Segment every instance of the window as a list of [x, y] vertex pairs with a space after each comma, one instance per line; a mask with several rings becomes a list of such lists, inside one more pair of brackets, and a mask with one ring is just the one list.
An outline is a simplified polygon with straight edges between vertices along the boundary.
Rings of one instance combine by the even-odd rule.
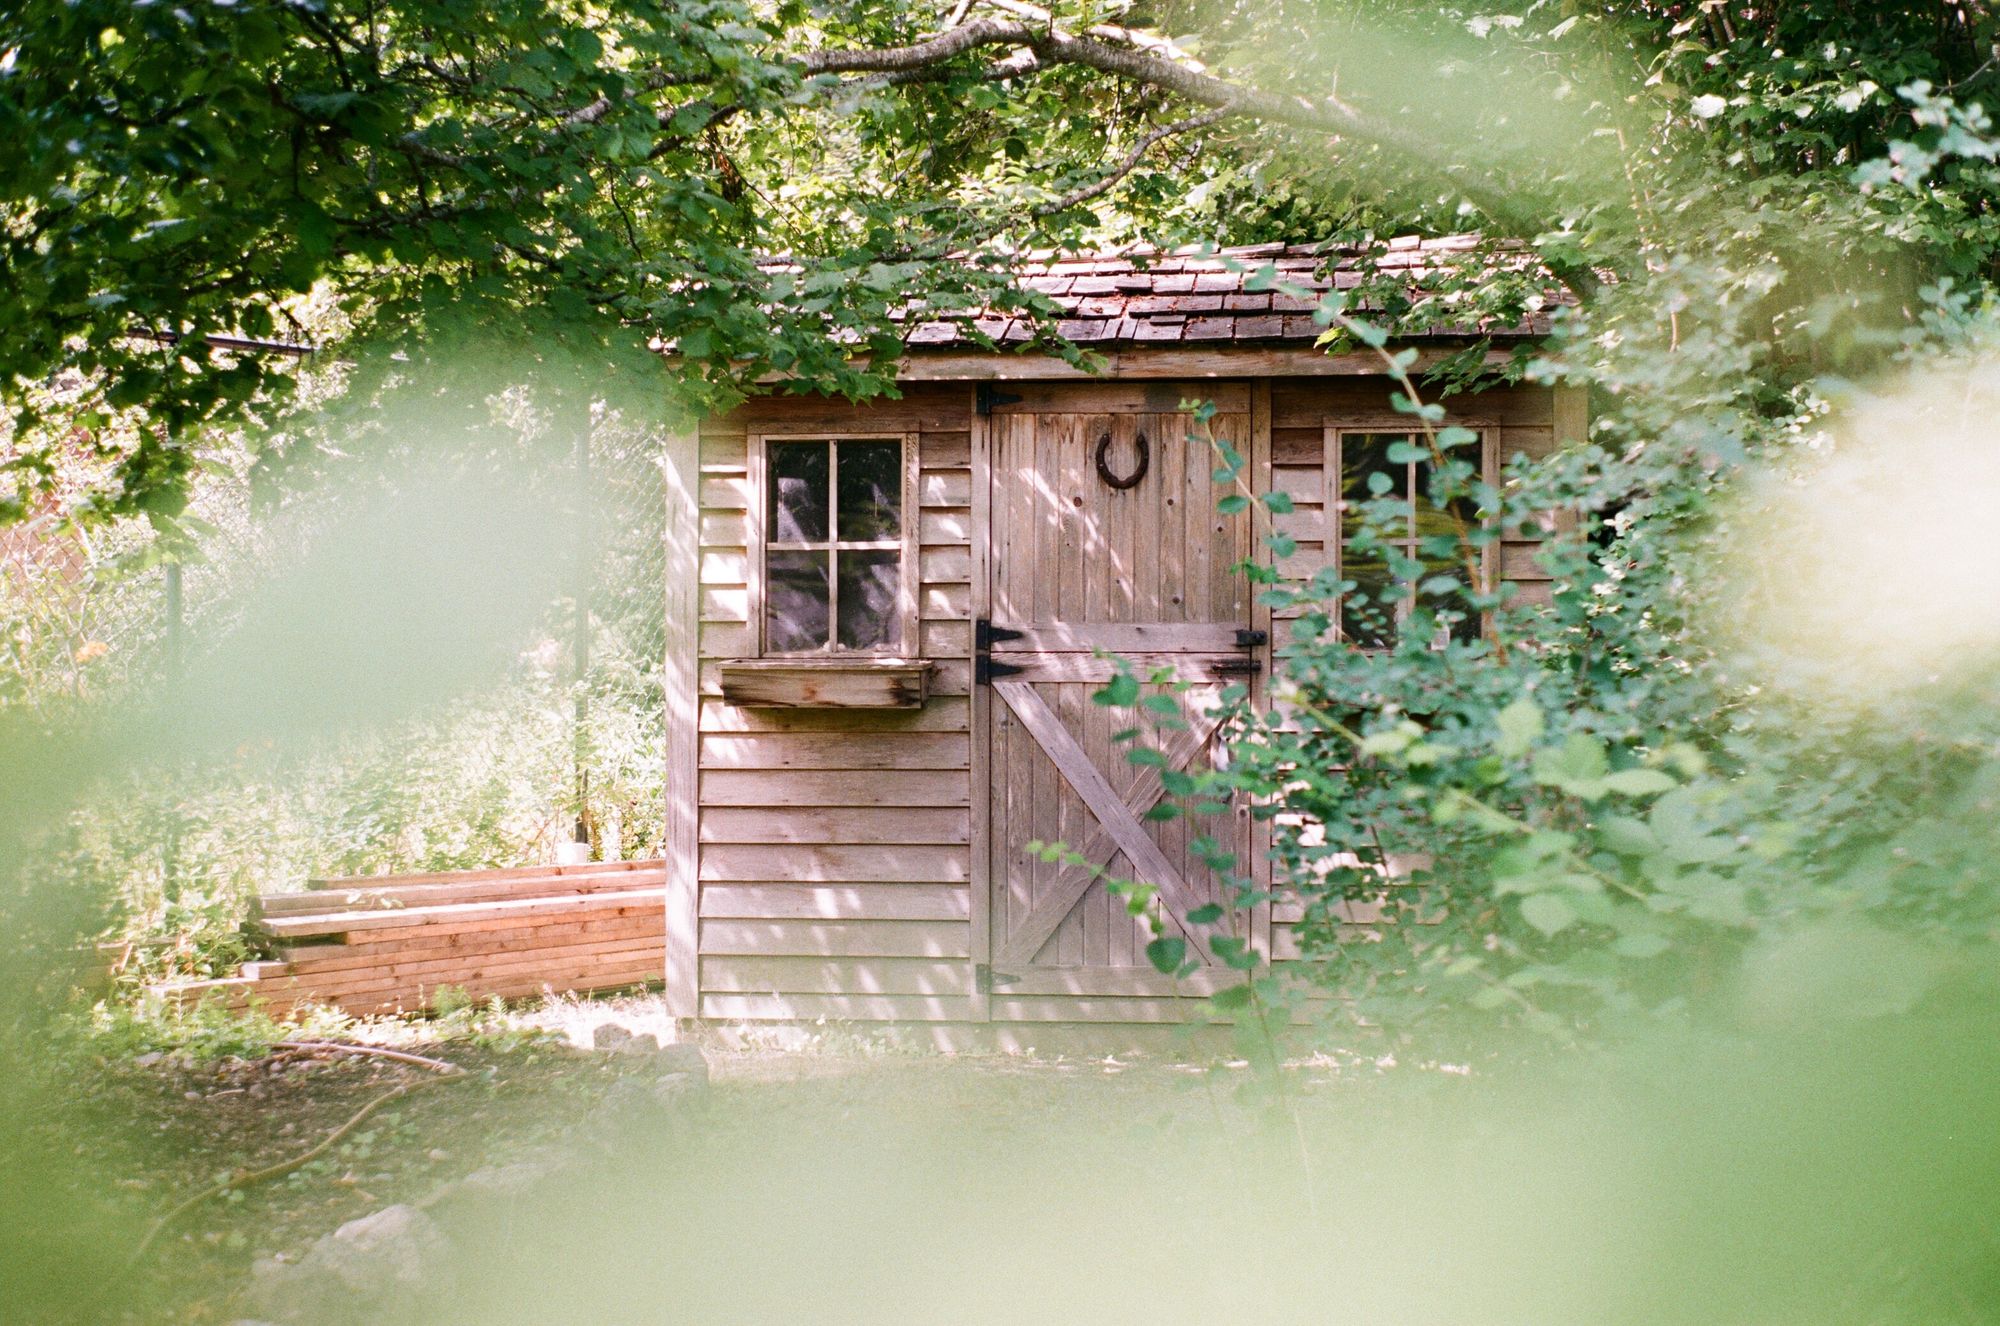
[[[1466, 575], [1461, 532], [1477, 528], [1476, 504], [1463, 498], [1440, 508], [1429, 495], [1433, 466], [1427, 454], [1419, 459], [1423, 439], [1407, 432], [1339, 431], [1336, 452], [1339, 478], [1338, 558], [1341, 576], [1357, 586], [1342, 602], [1340, 627], [1343, 638], [1364, 648], [1387, 648], [1399, 637], [1417, 606], [1452, 607], [1464, 615], [1449, 628], [1451, 638], [1475, 639], [1482, 629], [1479, 614], [1466, 612], [1464, 600], [1451, 590], [1434, 597], [1421, 588], [1433, 576], [1452, 576], [1463, 586]], [[1372, 502], [1374, 514], [1400, 507], [1400, 514], [1376, 526], [1380, 537], [1368, 551], [1358, 551], [1348, 542], [1359, 527], [1362, 509]], [[1479, 466], [1479, 476], [1486, 477], [1484, 433], [1478, 443], [1457, 452]]]
[[909, 535], [914, 516], [913, 445], [908, 437], [760, 438], [757, 454], [760, 483], [757, 529], [762, 650], [767, 656], [848, 653], [895, 654], [912, 644], [915, 614], [914, 547]]

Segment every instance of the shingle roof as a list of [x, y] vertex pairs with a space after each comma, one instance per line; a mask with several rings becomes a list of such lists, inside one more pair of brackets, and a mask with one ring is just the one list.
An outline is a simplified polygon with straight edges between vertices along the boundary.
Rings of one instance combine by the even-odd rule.
[[[1265, 343], [1312, 341], [1324, 330], [1312, 317], [1315, 299], [1246, 288], [1255, 272], [1269, 264], [1282, 284], [1318, 291], [1357, 288], [1365, 279], [1358, 253], [1328, 252], [1316, 245], [1271, 244], [1206, 250], [1135, 251], [1115, 255], [1067, 257], [1022, 264], [1019, 279], [1027, 287], [1047, 295], [1066, 312], [1055, 329], [1078, 345]], [[1446, 255], [1462, 255], [1480, 242], [1471, 235], [1422, 240], [1415, 236], [1393, 240], [1367, 264], [1381, 273], [1404, 272], [1413, 288], [1445, 265]], [[1439, 322], [1413, 334], [1418, 337], [1535, 336], [1549, 332], [1548, 314], [1537, 311], [1521, 324], [1507, 327]], [[929, 349], [977, 344], [960, 322], [933, 319], [914, 325], [904, 339], [909, 346]], [[967, 320], [996, 342], [1018, 342], [1032, 339], [1027, 320], [1003, 315], [980, 315]], [[1548, 304], [1570, 302], [1566, 293], [1551, 288]], [[1357, 299], [1356, 311], [1367, 311], [1369, 302]]]

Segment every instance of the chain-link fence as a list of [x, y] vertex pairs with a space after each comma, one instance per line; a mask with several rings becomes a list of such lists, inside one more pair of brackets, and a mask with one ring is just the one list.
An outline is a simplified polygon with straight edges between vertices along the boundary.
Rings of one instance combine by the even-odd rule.
[[[639, 858], [659, 850], [664, 789], [661, 659], [664, 641], [662, 440], [654, 422], [599, 403], [591, 408], [587, 448], [544, 436], [531, 448], [536, 487], [576, 495], [579, 566], [569, 593], [550, 599], [536, 629], [519, 641], [514, 663], [492, 686], [386, 728], [335, 734], [142, 772], [78, 811], [59, 855], [70, 869], [120, 898], [124, 934], [180, 935], [164, 968], [195, 975], [237, 957], [228, 941], [251, 894], [296, 888], [315, 877], [547, 863], [581, 828], [595, 859]], [[184, 650], [192, 668], [265, 576], [282, 570], [314, 535], [313, 494], [291, 495], [276, 513], [252, 480], [248, 456], [226, 456], [202, 478], [177, 533], [167, 537], [139, 518], [77, 527], [50, 515], [0, 531], [0, 706], [50, 716], [168, 680]]]

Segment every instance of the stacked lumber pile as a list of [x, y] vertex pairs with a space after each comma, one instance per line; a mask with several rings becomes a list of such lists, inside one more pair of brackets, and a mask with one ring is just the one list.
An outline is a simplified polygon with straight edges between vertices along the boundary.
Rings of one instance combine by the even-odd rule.
[[624, 988], [664, 978], [664, 864], [653, 860], [314, 882], [306, 893], [260, 896], [258, 928], [277, 952], [276, 960], [245, 963], [235, 977], [163, 987], [161, 992], [180, 999], [215, 998], [236, 1009], [255, 1003], [279, 1017], [306, 1003], [334, 1006], [354, 1015], [424, 1010], [446, 986], [477, 999]]

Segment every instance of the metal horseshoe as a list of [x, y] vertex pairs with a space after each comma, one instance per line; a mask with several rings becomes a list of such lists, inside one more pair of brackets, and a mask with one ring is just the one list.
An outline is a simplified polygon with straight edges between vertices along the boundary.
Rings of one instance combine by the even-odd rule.
[[1113, 439], [1109, 432], [1104, 433], [1096, 447], [1095, 462], [1098, 475], [1105, 484], [1114, 489], [1129, 490], [1142, 481], [1148, 471], [1150, 462], [1150, 447], [1146, 436], [1142, 430], [1136, 435], [1137, 463], [1131, 474], [1122, 477], [1115, 475], [1108, 464], [1107, 456]]

